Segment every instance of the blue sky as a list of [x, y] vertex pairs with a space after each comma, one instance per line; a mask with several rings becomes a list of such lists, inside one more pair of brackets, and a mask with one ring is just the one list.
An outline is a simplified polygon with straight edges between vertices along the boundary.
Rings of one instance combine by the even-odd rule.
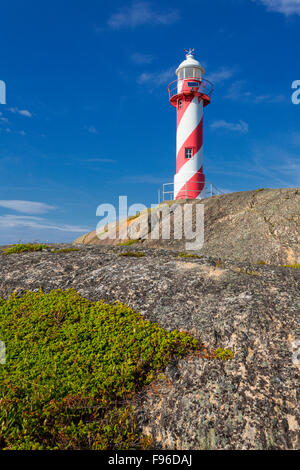
[[117, 1], [109, 3], [99, 0], [66, 0], [62, 1], [12, 0], [0, 6], [0, 79], [6, 83], [6, 104], [0, 104], [0, 244], [35, 240], [56, 242], [71, 241], [84, 232], [95, 229], [97, 223], [96, 208], [101, 203], [117, 204], [119, 195], [128, 195], [129, 204], [140, 202], [149, 205], [157, 202], [157, 189], [164, 182], [172, 182], [175, 169], [176, 110], [168, 103], [167, 84], [175, 79], [175, 69], [184, 58], [184, 48], [195, 47], [197, 59], [206, 67], [206, 77], [216, 85], [211, 105], [205, 109], [204, 169], [207, 179], [226, 191], [248, 190], [263, 187], [300, 187], [300, 107], [291, 103], [291, 83], [300, 78], [299, 52], [300, 36], [300, 0], [187, 0], [183, 3], [176, 1]]

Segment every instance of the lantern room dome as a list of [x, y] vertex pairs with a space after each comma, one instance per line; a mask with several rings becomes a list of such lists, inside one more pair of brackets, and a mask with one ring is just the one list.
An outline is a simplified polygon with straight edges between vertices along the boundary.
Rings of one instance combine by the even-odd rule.
[[[180, 78], [187, 77], [185, 76], [195, 77], [199, 76], [200, 78], [205, 72], [205, 71], [203, 67], [198, 60], [195, 59], [194, 56], [193, 52], [189, 51], [186, 55], [186, 59], [180, 64], [176, 71], [177, 76]], [[182, 77], [179, 76], [182, 75]], [[199, 73], [200, 70], [200, 75]]]

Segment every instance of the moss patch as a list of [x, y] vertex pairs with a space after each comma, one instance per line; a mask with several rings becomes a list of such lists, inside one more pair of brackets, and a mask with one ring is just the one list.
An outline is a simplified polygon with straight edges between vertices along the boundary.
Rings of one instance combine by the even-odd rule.
[[53, 253], [65, 253], [79, 251], [79, 249], [77, 248], [71, 247], [67, 247], [69, 248], [63, 248], [50, 251]]
[[300, 264], [297, 263], [297, 264], [284, 265], [283, 267], [288, 268], [300, 269]]
[[139, 240], [135, 239], [137, 240], [128, 240], [124, 242], [118, 243], [117, 246], [129, 246], [135, 244], [139, 242]]
[[145, 444], [145, 440], [137, 435], [132, 418], [130, 402], [136, 392], [154, 379], [174, 355], [182, 356], [200, 347], [198, 341], [187, 334], [177, 331], [168, 332], [159, 326], [143, 319], [141, 315], [120, 303], [109, 305], [102, 302], [93, 302], [81, 297], [73, 290], [55, 290], [46, 295], [41, 289], [38, 293], [27, 292], [21, 297], [14, 293], [6, 300], [0, 298], [0, 339], [5, 342], [7, 355], [6, 364], [0, 366], [0, 420], [1, 424], [0, 449], [126, 449], [139, 448]]
[[142, 257], [146, 256], [145, 253], [141, 252], [123, 252], [125, 253], [120, 253], [119, 256], [128, 257]]
[[45, 244], [40, 244], [29, 243], [25, 244], [16, 244], [6, 248], [4, 251], [4, 254], [10, 254], [17, 253], [30, 252], [41, 251], [44, 249], [48, 249], [49, 247]]
[[184, 253], [179, 253], [178, 256], [180, 258], [190, 258], [201, 259], [201, 256], [195, 254], [187, 253], [186, 253], [182, 252]]

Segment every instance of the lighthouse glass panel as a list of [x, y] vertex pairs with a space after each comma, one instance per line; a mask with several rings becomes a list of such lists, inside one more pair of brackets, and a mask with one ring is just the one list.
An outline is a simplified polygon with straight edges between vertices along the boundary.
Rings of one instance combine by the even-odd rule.
[[185, 158], [187, 159], [191, 159], [192, 157], [192, 148], [186, 148], [185, 151]]
[[185, 74], [185, 78], [193, 77], [193, 69], [192, 67], [188, 67], [184, 69]]

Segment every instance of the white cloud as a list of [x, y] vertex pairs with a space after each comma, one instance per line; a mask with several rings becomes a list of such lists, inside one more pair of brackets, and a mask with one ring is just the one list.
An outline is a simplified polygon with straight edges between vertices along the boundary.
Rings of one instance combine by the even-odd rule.
[[236, 71], [235, 68], [223, 67], [213, 72], [208, 75], [208, 79], [214, 83], [214, 84], [227, 80], [231, 78], [235, 75]]
[[[168, 182], [169, 178], [157, 177], [159, 176], [144, 174], [146, 175], [129, 175], [125, 176], [121, 179], [122, 183], [124, 183], [149, 184], [161, 185], [164, 183]], [[119, 183], [120, 179], [118, 182]]]
[[152, 63], [153, 59], [153, 56], [148, 54], [143, 54], [138, 52], [134, 52], [130, 57], [132, 62], [136, 64], [148, 64]]
[[233, 123], [223, 120], [218, 120], [213, 122], [210, 126], [211, 129], [221, 129], [242, 133], [248, 133], [249, 127], [247, 123], [242, 120], [241, 120], [237, 123]]
[[73, 225], [52, 223], [47, 221], [43, 218], [31, 216], [5, 215], [0, 217], [0, 229], [3, 228], [8, 229], [20, 227], [27, 227], [33, 229], [48, 229], [60, 231], [67, 232], [81, 233], [88, 232], [90, 229], [86, 227], [82, 227]]
[[116, 160], [108, 158], [89, 158], [87, 159], [82, 159], [80, 160], [84, 162], [99, 163], [115, 163], [116, 161]]
[[18, 114], [26, 117], [32, 117], [32, 114], [27, 110], [20, 110], [17, 108], [9, 108], [9, 111], [14, 114]]
[[154, 86], [159, 86], [167, 83], [170, 82], [173, 77], [175, 77], [175, 69], [176, 68], [172, 67], [171, 68], [158, 72], [145, 72], [140, 75], [137, 79], [137, 83], [141, 84], [150, 83]]
[[108, 20], [108, 24], [112, 29], [131, 28], [147, 24], [165, 25], [173, 23], [179, 19], [179, 15], [178, 10], [174, 9], [170, 9], [167, 11], [161, 12], [154, 10], [152, 4], [144, 1], [134, 1], [130, 6], [122, 9], [112, 15]]
[[99, 134], [98, 130], [92, 125], [90, 126], [85, 126], [85, 129], [87, 129], [89, 133], [93, 134], [97, 135], [95, 134]]
[[287, 16], [294, 15], [292, 14], [300, 15], [300, 0], [251, 0], [262, 4], [267, 7], [268, 12], [269, 11], [278, 12], [283, 14]]
[[13, 210], [19, 212], [27, 214], [42, 214], [50, 211], [55, 209], [55, 207], [41, 202], [37, 202], [20, 200], [0, 200], [0, 207], [1, 207]]
[[260, 95], [248, 90], [247, 83], [245, 80], [240, 80], [233, 82], [224, 98], [230, 99], [234, 101], [247, 101], [251, 100], [252, 102], [257, 104], [262, 103], [270, 103], [268, 104], [277, 103], [285, 102], [286, 98], [283, 94], [274, 95], [276, 94], [268, 94]]

